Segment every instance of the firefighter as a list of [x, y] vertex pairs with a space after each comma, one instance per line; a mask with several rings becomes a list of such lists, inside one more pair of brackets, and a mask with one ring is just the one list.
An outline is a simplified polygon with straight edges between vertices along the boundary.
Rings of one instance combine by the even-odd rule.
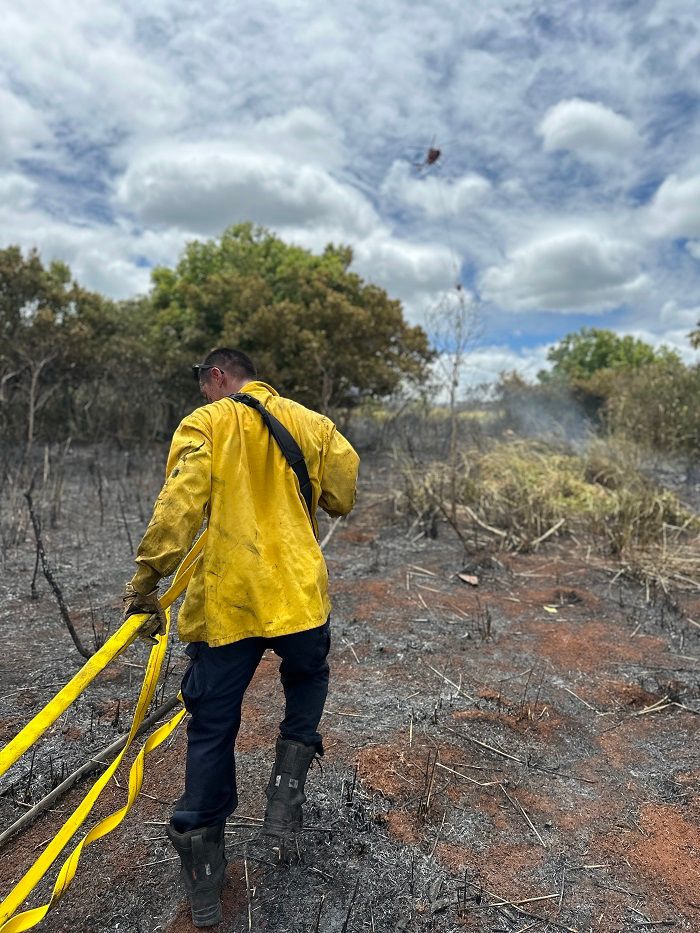
[[225, 871], [224, 826], [237, 804], [234, 746], [240, 724], [242, 699], [265, 650], [271, 648], [281, 659], [279, 670], [285, 698], [285, 714], [276, 743], [276, 757], [267, 789], [263, 832], [285, 842], [301, 829], [305, 776], [314, 757], [323, 755], [322, 737], [318, 730], [327, 694], [329, 674], [330, 610], [327, 570], [318, 541], [317, 506], [332, 516], [346, 516], [354, 506], [359, 457], [331, 420], [281, 395], [258, 378], [252, 360], [242, 351], [218, 347], [192, 369], [206, 403], [182, 420], [172, 439], [163, 486], [135, 559], [138, 567], [124, 594], [124, 619], [135, 613], [149, 614], [139, 633], [147, 641], [164, 632], [165, 617], [158, 600], [158, 582], [177, 568], [205, 522], [208, 535], [178, 616], [178, 638], [187, 644], [189, 663], [182, 682], [182, 696], [189, 714], [184, 792], [175, 805], [167, 832], [181, 860], [181, 876], [190, 901], [194, 925], [213, 926], [222, 920], [220, 894]]

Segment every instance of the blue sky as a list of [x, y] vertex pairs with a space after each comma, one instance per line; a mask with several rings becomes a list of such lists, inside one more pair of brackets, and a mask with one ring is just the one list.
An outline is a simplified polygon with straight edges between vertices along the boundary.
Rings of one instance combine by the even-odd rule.
[[[66, 259], [82, 283], [120, 298], [147, 290], [151, 265], [174, 263], [189, 238], [216, 236], [226, 225], [247, 219], [266, 224], [285, 238], [319, 251], [329, 240], [353, 245], [356, 270], [401, 299], [411, 321], [430, 323], [450, 301], [459, 280], [479, 322], [478, 341], [470, 352], [467, 381], [480, 382], [514, 366], [534, 376], [553, 341], [579, 326], [603, 326], [675, 347], [692, 360], [686, 334], [700, 318], [700, 41], [696, 1], [491, 0], [484, 11], [461, 0], [322, 3], [315, 0], [262, 0], [257, 4], [155, 0], [149, 4], [44, 0], [37, 8], [9, 0], [0, 37], [0, 225], [2, 245], [37, 246], [45, 257]], [[416, 169], [431, 142], [443, 153], [430, 169]]]

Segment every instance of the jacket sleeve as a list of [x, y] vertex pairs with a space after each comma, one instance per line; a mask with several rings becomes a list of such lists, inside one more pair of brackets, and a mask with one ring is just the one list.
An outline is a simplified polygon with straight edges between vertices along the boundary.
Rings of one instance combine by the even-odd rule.
[[137, 592], [146, 593], [154, 589], [161, 578], [170, 575], [177, 567], [188, 552], [205, 516], [211, 493], [211, 434], [207, 422], [196, 412], [183, 420], [173, 436], [167, 464], [167, 478], [155, 504], [152, 517], [137, 551], [136, 560], [137, 570], [131, 582]]
[[338, 430], [331, 423], [320, 480], [321, 492], [318, 505], [332, 517], [347, 515], [355, 505], [356, 492], [359, 464], [359, 457], [354, 449]]

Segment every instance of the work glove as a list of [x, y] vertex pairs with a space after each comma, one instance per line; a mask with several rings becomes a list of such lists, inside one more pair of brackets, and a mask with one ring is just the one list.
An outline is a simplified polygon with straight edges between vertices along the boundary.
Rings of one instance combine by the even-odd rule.
[[157, 588], [146, 594], [138, 593], [130, 582], [125, 587], [123, 599], [124, 606], [123, 621], [135, 614], [149, 614], [147, 618], [138, 630], [138, 637], [150, 644], [157, 644], [157, 639], [153, 636], [166, 634], [166, 617], [165, 612], [161, 606], [158, 597]]

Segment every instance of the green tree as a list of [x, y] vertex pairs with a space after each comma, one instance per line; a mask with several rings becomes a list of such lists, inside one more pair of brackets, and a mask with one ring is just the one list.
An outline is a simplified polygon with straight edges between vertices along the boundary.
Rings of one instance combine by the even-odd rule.
[[687, 366], [676, 356], [669, 355], [666, 359], [656, 360], [638, 371], [614, 374], [609, 382], [603, 416], [607, 429], [666, 456], [675, 456], [681, 459], [689, 469], [696, 466], [700, 449], [700, 365]]
[[55, 262], [45, 266], [35, 249], [24, 255], [18, 246], [0, 250], [0, 425], [5, 439], [24, 440], [29, 455], [38, 436], [53, 440], [68, 436], [93, 440], [108, 436], [119, 440], [153, 435], [168, 428], [173, 418], [163, 413], [161, 380], [143, 324], [148, 318], [149, 302], [113, 302], [78, 285], [66, 264]]
[[641, 340], [628, 335], [621, 336], [609, 330], [594, 328], [583, 328], [579, 331], [566, 336], [548, 351], [547, 358], [553, 365], [550, 371], [542, 370], [537, 377], [542, 383], [561, 378], [569, 382], [585, 380], [601, 370], [637, 370], [650, 363], [665, 359], [669, 354], [677, 356], [665, 348], [657, 350]]
[[36, 250], [32, 250], [25, 257], [19, 247], [12, 246], [0, 251], [0, 333], [2, 340], [0, 355], [0, 401], [3, 425], [7, 426], [23, 410], [27, 450], [31, 450], [36, 434], [38, 416], [58, 392], [72, 350], [71, 333], [75, 309], [81, 298], [81, 290], [71, 279], [70, 271], [65, 264], [56, 262], [45, 268]]
[[367, 399], [385, 398], [397, 392], [404, 382], [419, 383], [427, 377], [427, 366], [434, 357], [423, 329], [406, 324], [400, 302], [390, 299], [383, 289], [367, 283], [349, 269], [353, 255], [349, 248], [329, 245], [320, 256], [284, 242], [264, 228], [245, 223], [230, 228], [217, 240], [189, 243], [175, 270], [159, 268], [153, 271], [152, 316], [147, 327], [175, 384], [190, 364], [216, 344], [232, 344], [252, 354], [262, 375], [301, 402], [328, 412], [352, 408]]

